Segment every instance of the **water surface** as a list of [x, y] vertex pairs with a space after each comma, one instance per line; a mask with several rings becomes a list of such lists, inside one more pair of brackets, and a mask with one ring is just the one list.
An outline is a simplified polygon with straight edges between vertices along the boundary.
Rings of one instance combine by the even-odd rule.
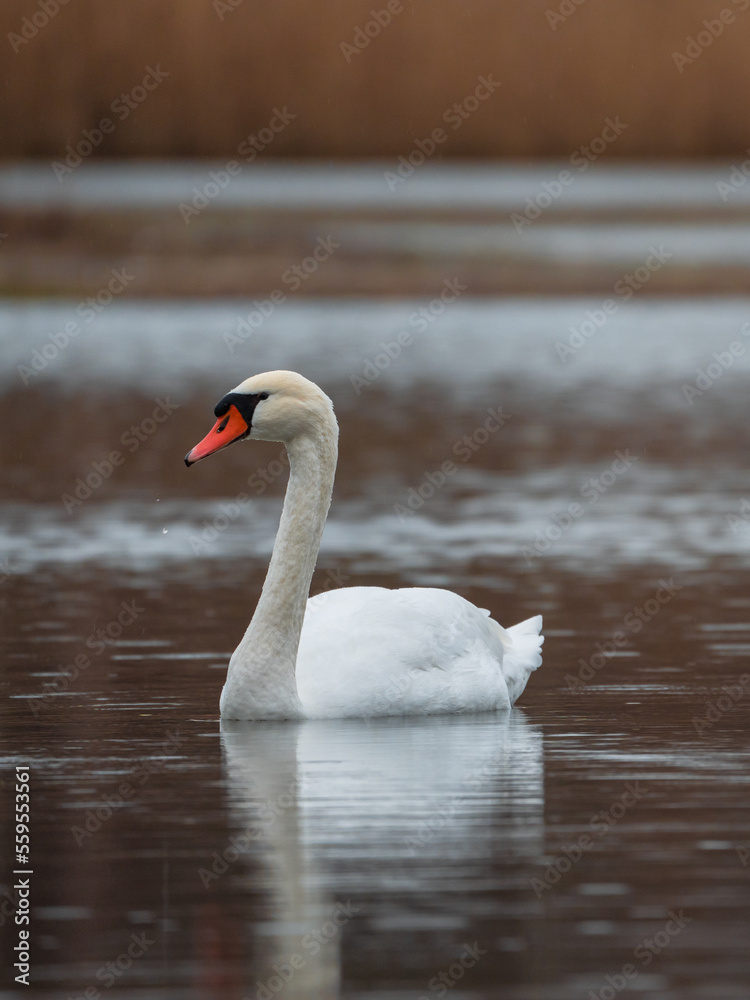
[[[747, 693], [739, 686], [750, 670], [750, 495], [747, 413], [749, 301], [742, 298], [636, 299], [620, 309], [568, 357], [558, 351], [602, 298], [473, 299], [468, 295], [419, 332], [410, 319], [429, 299], [289, 302], [232, 352], [225, 340], [254, 300], [114, 302], [25, 381], [21, 370], [76, 313], [76, 302], [22, 300], [0, 306], [2, 449], [0, 606], [3, 612], [2, 815], [11, 816], [14, 766], [29, 764], [32, 790], [33, 992], [61, 1000], [96, 989], [106, 998], [433, 998], [449, 985], [452, 997], [567, 1000], [624, 993], [659, 1000], [746, 1000], [749, 979], [750, 819]], [[545, 657], [513, 714], [494, 716], [245, 725], [219, 723], [218, 699], [228, 660], [253, 611], [272, 546], [287, 472], [280, 446], [249, 442], [187, 471], [181, 457], [210, 427], [215, 400], [253, 371], [294, 367], [321, 383], [334, 400], [343, 432], [336, 490], [312, 590], [359, 584], [450, 587], [509, 624], [540, 611], [545, 617]], [[4, 997], [28, 995], [7, 973], [16, 932], [3, 913]], [[11, 827], [5, 824], [1, 893], [12, 902]], [[397, 358], [380, 357], [404, 328], [416, 336]], [[455, 467], [438, 488], [429, 477], [447, 461]], [[498, 431], [484, 431], [488, 412], [506, 414]]]

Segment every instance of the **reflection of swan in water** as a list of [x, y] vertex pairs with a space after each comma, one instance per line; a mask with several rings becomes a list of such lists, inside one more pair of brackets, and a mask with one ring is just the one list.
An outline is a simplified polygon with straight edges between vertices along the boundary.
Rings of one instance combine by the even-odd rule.
[[[543, 767], [541, 732], [518, 711], [500, 716], [452, 716], [399, 719], [310, 721], [296, 724], [222, 722], [232, 828], [252, 835], [245, 859], [252, 864], [252, 887], [257, 893], [259, 872], [268, 899], [264, 967], [254, 973], [253, 983], [278, 975], [273, 964], [289, 971], [291, 955], [303, 962], [284, 988], [283, 999], [337, 997], [342, 943], [348, 922], [365, 915], [361, 896], [391, 890], [440, 893], [443, 878], [446, 890], [456, 878], [455, 867], [460, 863], [462, 880], [486, 880], [487, 864], [505, 860], [514, 866], [536, 861], [543, 852]], [[445, 896], [446, 914], [456, 904]]]
[[541, 663], [541, 615], [505, 629], [483, 611], [455, 593], [434, 588], [351, 587], [307, 598], [331, 498], [337, 458], [338, 427], [330, 399], [313, 383], [294, 372], [276, 371], [248, 378], [216, 404], [214, 428], [185, 458], [188, 466], [241, 439], [284, 441], [289, 458], [290, 476], [282, 515], [266, 580], [250, 625], [232, 656], [220, 703], [221, 718], [249, 720], [308, 719], [417, 715], [510, 709], [523, 691], [530, 675]]

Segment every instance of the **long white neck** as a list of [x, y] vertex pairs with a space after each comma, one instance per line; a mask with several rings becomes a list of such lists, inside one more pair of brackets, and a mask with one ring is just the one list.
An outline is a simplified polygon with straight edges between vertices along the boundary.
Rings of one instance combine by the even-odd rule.
[[337, 457], [338, 426], [332, 412], [324, 423], [286, 443], [290, 465], [290, 476], [279, 527], [267, 575], [255, 613], [242, 640], [231, 658], [226, 684], [222, 692], [220, 707], [222, 717], [238, 719], [284, 719], [304, 717], [297, 691], [295, 669], [298, 648], [310, 586], [332, 493]]

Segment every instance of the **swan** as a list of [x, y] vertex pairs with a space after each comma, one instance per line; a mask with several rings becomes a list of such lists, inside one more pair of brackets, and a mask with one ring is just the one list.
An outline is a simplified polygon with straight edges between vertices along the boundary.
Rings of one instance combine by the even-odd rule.
[[273, 371], [249, 377], [221, 399], [214, 409], [216, 421], [210, 432], [184, 458], [188, 467], [241, 439], [283, 442], [289, 456], [290, 476], [271, 560], [256, 610], [242, 640], [232, 655], [220, 701], [221, 718], [239, 720], [288, 720], [474, 712], [511, 708], [525, 687], [530, 673], [541, 664], [542, 616], [536, 616], [505, 630], [484, 611], [456, 594], [442, 589], [358, 587], [336, 589], [307, 598], [331, 498], [337, 459], [338, 427], [331, 400], [315, 383], [292, 371]]

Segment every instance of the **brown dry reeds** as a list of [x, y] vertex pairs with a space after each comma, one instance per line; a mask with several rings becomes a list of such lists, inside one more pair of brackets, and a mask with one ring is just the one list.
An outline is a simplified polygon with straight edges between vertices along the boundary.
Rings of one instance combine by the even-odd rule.
[[[606, 156], [695, 157], [738, 154], [750, 145], [748, 112], [750, 0], [659, 0], [655, 4], [628, 0], [330, 0], [308, 3], [301, 0], [66, 0], [3, 0], [0, 132], [2, 155], [55, 157], [108, 117], [115, 124], [96, 149], [96, 155], [161, 157], [200, 156], [231, 158], [244, 138], [266, 127], [278, 108], [296, 116], [269, 144], [268, 153], [276, 156], [357, 157], [406, 155], [438, 127], [447, 134], [436, 152], [452, 156], [566, 157], [601, 134], [607, 116], [628, 125]], [[159, 67], [170, 76], [121, 118], [112, 104], [141, 85], [148, 67]], [[499, 83], [493, 93], [454, 127], [443, 116], [475, 91], [482, 75]], [[688, 55], [680, 67], [674, 53]]]

